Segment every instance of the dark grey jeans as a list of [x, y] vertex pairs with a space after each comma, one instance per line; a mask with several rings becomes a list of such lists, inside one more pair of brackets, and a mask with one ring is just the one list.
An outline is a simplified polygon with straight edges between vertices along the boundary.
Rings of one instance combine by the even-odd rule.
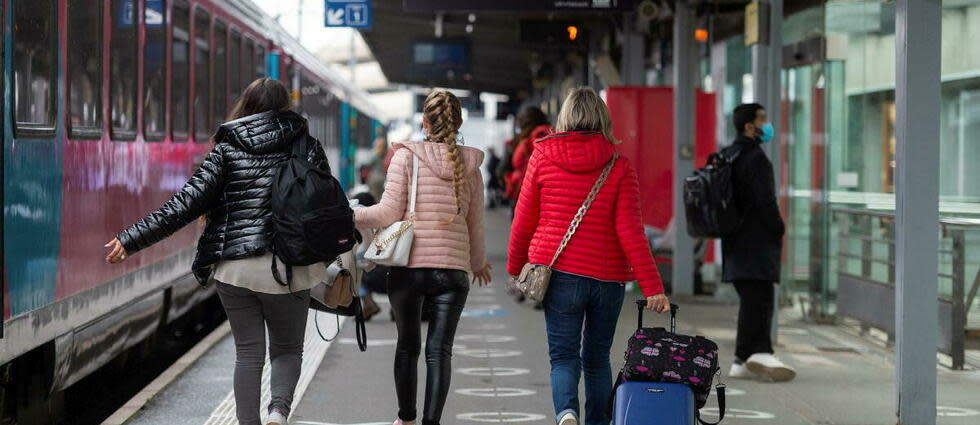
[[289, 294], [264, 294], [217, 281], [217, 290], [229, 321], [236, 347], [236, 361], [234, 375], [234, 390], [238, 420], [241, 425], [261, 425], [260, 406], [261, 380], [266, 351], [266, 326], [269, 334], [269, 354], [271, 366], [271, 400], [269, 408], [275, 408], [288, 416], [297, 382], [300, 376], [310, 291], [306, 290]]

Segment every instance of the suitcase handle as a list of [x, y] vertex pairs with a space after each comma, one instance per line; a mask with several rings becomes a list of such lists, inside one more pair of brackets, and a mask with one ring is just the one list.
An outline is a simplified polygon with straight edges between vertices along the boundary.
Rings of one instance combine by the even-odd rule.
[[[679, 308], [678, 304], [670, 303], [670, 333], [676, 333], [676, 315]], [[648, 304], [645, 299], [641, 299], [636, 301], [637, 306], [638, 310], [638, 325], [637, 329], [641, 329], [643, 326], [643, 319], [644, 309]]]

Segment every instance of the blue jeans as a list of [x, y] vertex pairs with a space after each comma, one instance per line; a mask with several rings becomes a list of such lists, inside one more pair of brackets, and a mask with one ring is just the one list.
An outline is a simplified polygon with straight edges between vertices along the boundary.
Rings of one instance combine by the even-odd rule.
[[544, 301], [545, 315], [551, 363], [551, 383], [554, 407], [558, 419], [568, 412], [574, 413], [577, 418], [581, 418], [578, 393], [580, 377], [584, 368], [585, 380], [585, 420], [579, 422], [588, 425], [607, 425], [611, 422], [607, 411], [612, 389], [612, 374], [609, 355], [624, 297], [624, 285], [555, 271], [552, 276], [549, 288]]

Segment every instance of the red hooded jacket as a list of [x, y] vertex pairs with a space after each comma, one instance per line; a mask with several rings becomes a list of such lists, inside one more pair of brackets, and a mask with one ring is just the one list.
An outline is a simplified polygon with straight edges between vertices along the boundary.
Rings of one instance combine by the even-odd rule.
[[[616, 149], [601, 133], [577, 131], [554, 134], [536, 142], [523, 183], [512, 224], [507, 269], [511, 275], [518, 275], [526, 263], [549, 264], [573, 218]], [[554, 266], [555, 270], [613, 282], [637, 280], [645, 297], [663, 293], [664, 289], [642, 226], [639, 201], [639, 186], [636, 172], [625, 158], [620, 157], [573, 237]]]
[[548, 136], [551, 132], [551, 127], [548, 125], [539, 125], [531, 131], [530, 136], [518, 142], [514, 149], [511, 160], [512, 170], [505, 178], [506, 187], [505, 190], [505, 196], [510, 199], [518, 199], [529, 162], [535, 146], [534, 142], [544, 137]]

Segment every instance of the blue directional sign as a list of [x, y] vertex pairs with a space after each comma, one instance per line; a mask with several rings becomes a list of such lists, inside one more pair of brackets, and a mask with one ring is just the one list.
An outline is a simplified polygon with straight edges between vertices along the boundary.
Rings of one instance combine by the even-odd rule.
[[325, 13], [325, 27], [332, 27], [371, 28], [372, 24], [372, 10], [370, 0], [326, 0]]

